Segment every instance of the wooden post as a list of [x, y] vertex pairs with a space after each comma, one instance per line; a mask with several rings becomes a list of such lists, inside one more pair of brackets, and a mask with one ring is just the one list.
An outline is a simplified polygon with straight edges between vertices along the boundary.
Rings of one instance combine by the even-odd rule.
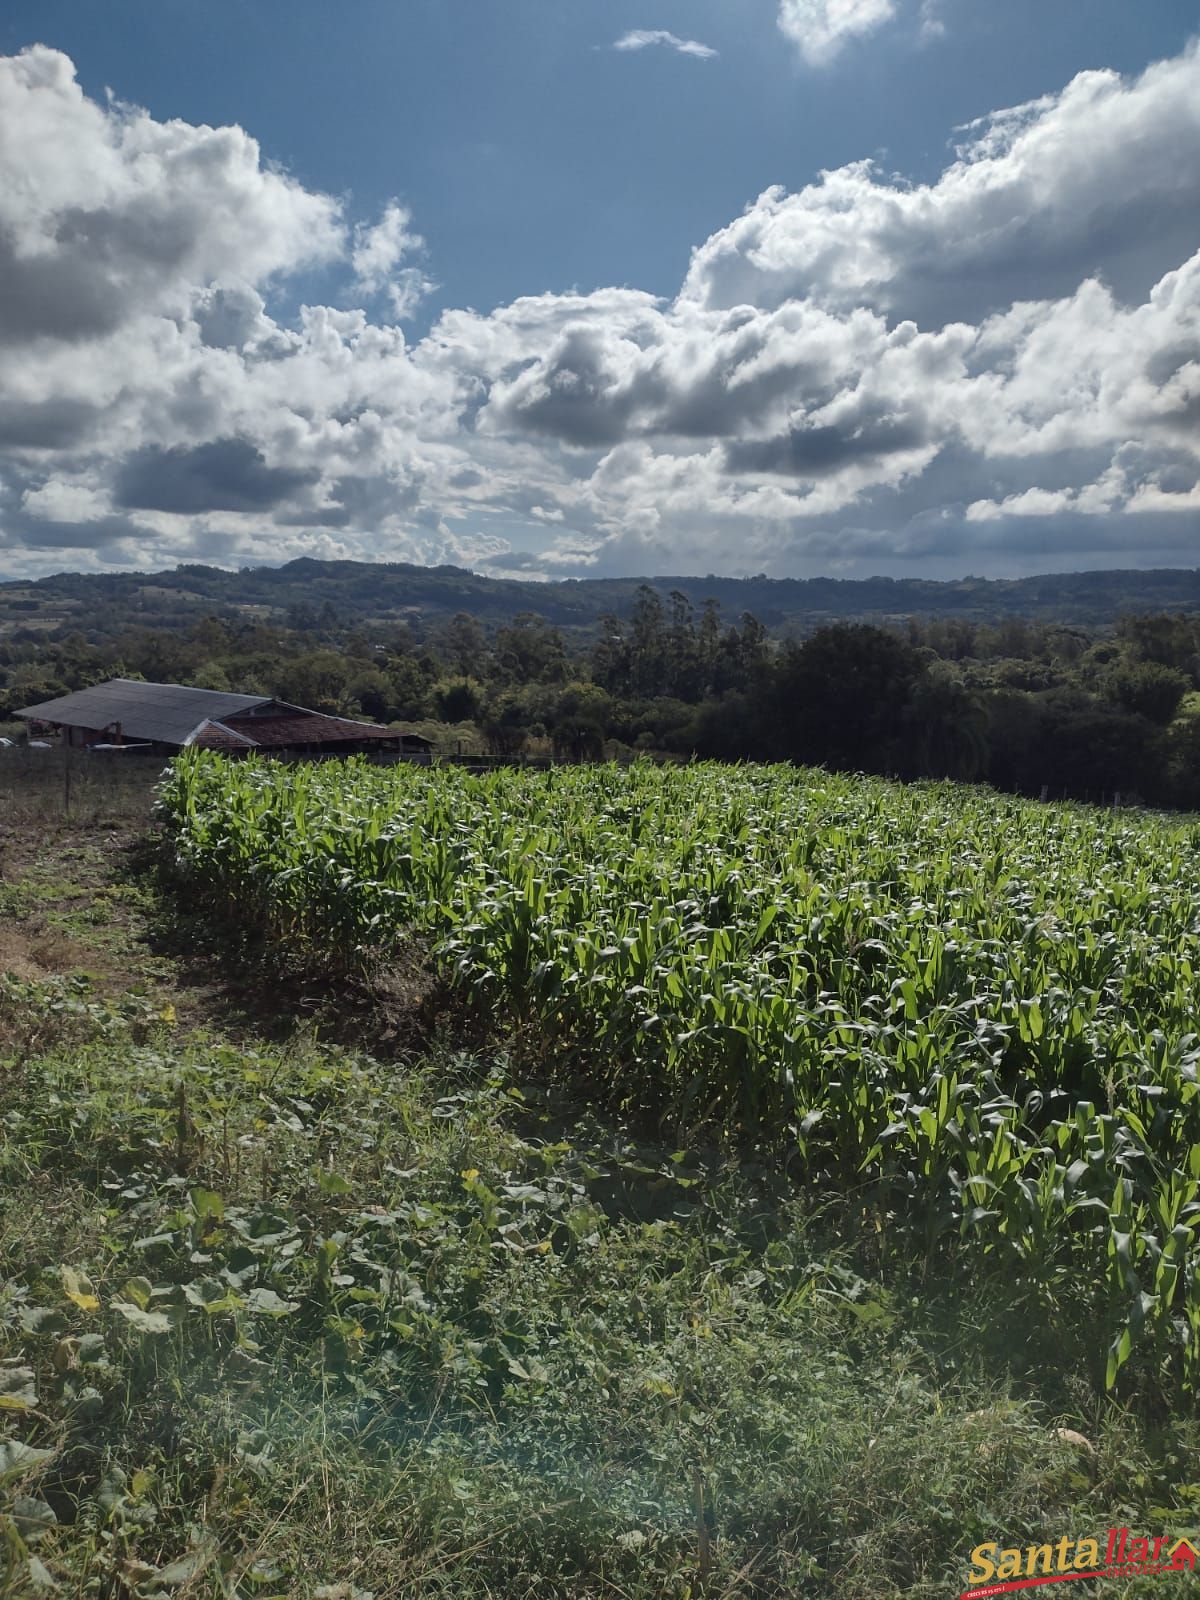
[[699, 1468], [695, 1467], [693, 1471], [693, 1501], [697, 1539], [697, 1571], [700, 1582], [704, 1583], [708, 1576], [712, 1566], [711, 1545], [711, 1534], [705, 1501], [705, 1489], [703, 1476]]

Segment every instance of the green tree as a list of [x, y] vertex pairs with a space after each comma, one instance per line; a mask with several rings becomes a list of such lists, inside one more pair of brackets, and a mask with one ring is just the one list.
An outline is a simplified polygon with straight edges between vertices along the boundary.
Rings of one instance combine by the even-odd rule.
[[905, 727], [912, 742], [908, 770], [915, 774], [969, 781], [978, 778], [986, 769], [988, 756], [988, 715], [982, 700], [965, 685], [960, 675], [945, 662], [937, 662], [916, 680], [905, 713]]
[[461, 678], [441, 685], [436, 694], [436, 701], [439, 714], [442, 720], [453, 723], [473, 721], [479, 716], [484, 700], [484, 690], [481, 683], [472, 678]]
[[670, 617], [665, 640], [665, 670], [662, 690], [681, 700], [694, 701], [700, 697], [704, 686], [691, 602], [685, 594], [677, 590], [670, 593]]
[[781, 754], [843, 770], [903, 771], [912, 763], [905, 737], [905, 715], [926, 669], [918, 651], [899, 635], [869, 624], [839, 625], [822, 628], [801, 645], [789, 647], [775, 672], [768, 698], [776, 745]]
[[1109, 668], [1102, 682], [1105, 697], [1125, 710], [1144, 717], [1161, 726], [1170, 724], [1183, 697], [1191, 689], [1191, 680], [1184, 672], [1152, 660], [1120, 662]]
[[636, 696], [650, 696], [665, 691], [667, 679], [667, 644], [665, 620], [661, 597], [650, 585], [642, 584], [638, 589], [631, 617], [630, 640], [630, 690]]
[[366, 667], [352, 673], [346, 687], [346, 693], [353, 702], [358, 713], [370, 720], [377, 722], [387, 722], [392, 714], [392, 680], [380, 667]]
[[517, 686], [533, 683], [561, 683], [567, 678], [568, 670], [564, 641], [559, 630], [536, 613], [526, 612], [518, 615], [510, 625], [498, 629], [495, 637], [494, 658], [496, 676], [504, 683]]
[[590, 662], [591, 676], [598, 685], [614, 695], [622, 695], [629, 692], [631, 673], [631, 654], [629, 642], [620, 619], [614, 613], [606, 613], [601, 616], [598, 627], [598, 637], [591, 653]]
[[214, 660], [201, 661], [191, 672], [191, 683], [196, 687], [225, 692], [239, 692], [231, 682], [228, 672], [221, 662]]
[[479, 621], [468, 613], [458, 612], [439, 630], [434, 641], [436, 652], [449, 672], [461, 678], [486, 675], [490, 653], [486, 633]]
[[388, 719], [420, 719], [428, 713], [434, 677], [430, 670], [428, 658], [423, 659], [409, 655], [403, 655], [388, 662], [386, 673], [389, 687], [388, 696]]
[[521, 690], [507, 688], [491, 701], [481, 719], [481, 730], [492, 753], [507, 758], [517, 756], [527, 743], [528, 706]]
[[549, 730], [556, 754], [574, 760], [597, 759], [603, 754], [604, 739], [611, 722], [611, 709], [608, 697], [596, 684], [577, 682], [566, 685], [557, 698]]
[[348, 665], [340, 653], [329, 648], [306, 653], [280, 666], [275, 692], [279, 698], [296, 705], [331, 714], [339, 714], [348, 697], [347, 687]]

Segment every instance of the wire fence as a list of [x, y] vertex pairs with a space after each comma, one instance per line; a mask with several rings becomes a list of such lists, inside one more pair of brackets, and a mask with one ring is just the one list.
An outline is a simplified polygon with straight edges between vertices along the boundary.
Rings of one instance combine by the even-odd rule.
[[77, 822], [144, 821], [150, 818], [154, 788], [167, 763], [163, 755], [93, 753], [64, 747], [45, 749], [0, 749], [0, 822], [14, 824], [64, 820]]
[[[60, 745], [48, 748], [0, 748], [0, 825], [63, 820], [87, 823], [108, 821], [138, 822], [150, 819], [155, 787], [171, 758], [167, 754], [138, 751], [95, 751]], [[544, 756], [376, 752], [366, 757], [373, 764], [454, 765], [479, 773], [514, 766], [541, 770], [579, 762]], [[344, 753], [333, 751], [322, 755], [272, 753], [272, 759], [293, 763], [346, 759]]]
[[[0, 822], [12, 825], [47, 821], [100, 822], [107, 821], [138, 822], [150, 819], [155, 786], [171, 758], [161, 753], [127, 752], [96, 752], [60, 746], [44, 749], [21, 747], [0, 750]], [[556, 764], [545, 758], [509, 758], [463, 754], [450, 756], [384, 755], [367, 758], [380, 764], [459, 765], [478, 772], [509, 765], [544, 767]], [[333, 752], [322, 756], [275, 755], [274, 759], [290, 763], [345, 759]]]

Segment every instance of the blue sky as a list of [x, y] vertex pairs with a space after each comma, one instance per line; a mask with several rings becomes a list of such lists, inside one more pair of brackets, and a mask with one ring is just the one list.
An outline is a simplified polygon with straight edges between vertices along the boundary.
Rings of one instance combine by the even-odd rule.
[[[7, 402], [47, 417], [44, 434], [21, 421], [5, 449], [0, 388], [0, 554], [14, 571], [183, 559], [270, 560], [304, 552], [461, 561], [484, 570], [562, 573], [705, 570], [956, 572], [1050, 570], [1086, 565], [1193, 563], [1200, 495], [1189, 472], [1190, 369], [1168, 357], [1195, 333], [1191, 280], [1169, 316], [1155, 310], [1154, 286], [1189, 263], [1200, 245], [1196, 140], [1197, 8], [1176, 0], [398, 0], [105, 3], [9, 0], [0, 19], [0, 52], [12, 65], [12, 159], [35, 201], [5, 218], [18, 265], [62, 246], [65, 216], [90, 239], [72, 309], [71, 261], [42, 262], [38, 306], [62, 270], [61, 326], [12, 317], [26, 370]], [[1087, 327], [1098, 328], [1091, 402], [1049, 421], [1043, 404], [1063, 375], [1048, 351]], [[1133, 416], [1102, 393], [1150, 322], [1163, 344], [1158, 398]], [[756, 362], [779, 369], [748, 411], [731, 406]], [[259, 147], [210, 151], [203, 128], [242, 129]], [[145, 141], [172, 144], [172, 172], [146, 178]], [[743, 304], [756, 316], [756, 345], [719, 321]], [[725, 339], [733, 365], [699, 371], [697, 350]], [[26, 95], [58, 104], [45, 133], [21, 109]], [[73, 137], [103, 146], [102, 165], [68, 161]], [[67, 346], [97, 373], [92, 392], [66, 370]], [[34, 44], [67, 58], [66, 72], [30, 67]], [[1045, 306], [1038, 328], [1016, 326], [1014, 306]], [[911, 323], [919, 339], [903, 356], [886, 341]], [[369, 234], [393, 207], [392, 247]], [[1139, 76], [1163, 61], [1176, 66], [1162, 85]], [[1125, 116], [1128, 139], [1106, 145], [1103, 131]], [[656, 37], [641, 48], [612, 48], [638, 29]], [[214, 305], [242, 331], [217, 337]], [[106, 299], [86, 331], [78, 303]], [[1079, 299], [1090, 282], [1105, 287], [1105, 306]], [[125, 106], [143, 117], [132, 149]], [[849, 174], [832, 197], [821, 171]], [[884, 263], [864, 269], [862, 238]], [[911, 199], [924, 186], [937, 217]], [[359, 307], [364, 328], [337, 322]]]
[[[349, 196], [354, 212], [371, 217], [395, 194], [411, 207], [442, 290], [432, 303], [488, 309], [523, 294], [623, 284], [670, 296], [684, 275], [690, 250], [772, 183], [798, 189], [825, 169], [873, 155], [916, 181], [937, 176], [956, 125], [1059, 89], [1080, 69], [1107, 66], [1128, 73], [1178, 51], [1200, 27], [1200, 8], [1179, 0], [943, 0], [941, 37], [924, 38], [913, 8], [818, 71], [808, 67], [779, 35], [772, 0], [350, 0], [344, 8], [319, 0], [109, 0], [101, 7], [78, 0], [7, 1], [0, 24], [0, 49], [7, 53], [37, 40], [70, 54], [89, 94], [109, 89], [164, 119], [243, 126], [308, 187]], [[636, 28], [662, 28], [719, 50], [717, 60], [694, 59], [660, 47], [624, 54], [605, 47]]]

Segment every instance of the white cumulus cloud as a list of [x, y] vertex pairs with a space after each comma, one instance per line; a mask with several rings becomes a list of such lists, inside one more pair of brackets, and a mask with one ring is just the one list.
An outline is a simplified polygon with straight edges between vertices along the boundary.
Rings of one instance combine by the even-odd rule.
[[85, 98], [66, 56], [38, 46], [14, 58], [0, 58], [0, 307], [0, 337], [25, 343], [43, 336], [80, 341], [110, 332], [135, 313], [175, 314], [186, 308], [194, 285], [220, 278], [253, 283], [335, 258], [344, 244], [339, 205], [263, 164], [258, 143], [240, 128], [197, 127], [178, 121], [159, 123], [138, 108], [99, 105]]
[[780, 0], [778, 22], [781, 31], [795, 44], [806, 61], [815, 66], [825, 66], [835, 58], [849, 41], [873, 32], [892, 19], [895, 14], [894, 0]]
[[[1195, 563], [1200, 501], [1200, 51], [1195, 47], [1134, 77], [1087, 71], [1056, 93], [974, 123], [937, 180], [919, 186], [864, 162], [826, 173], [794, 194], [772, 188], [698, 247], [674, 298], [625, 287], [524, 296], [486, 313], [450, 307], [412, 344], [397, 321], [424, 286], [424, 245], [402, 203], [355, 227], [343, 203], [308, 190], [268, 164], [248, 132], [155, 121], [144, 110], [85, 97], [65, 56], [39, 48], [0, 62], [0, 558], [11, 573], [106, 565], [276, 561], [304, 553], [466, 563], [494, 571], [626, 573], [677, 571], [998, 572], [1093, 565]], [[280, 312], [280, 281], [319, 264], [363, 303]]]
[[1200, 55], [1195, 45], [1181, 56], [1153, 66], [1132, 81], [1110, 71], [1081, 72], [1060, 94], [995, 114], [970, 128], [955, 160], [932, 184], [912, 185], [864, 161], [829, 172], [796, 194], [769, 188], [740, 217], [706, 241], [694, 254], [684, 293], [706, 305], [777, 304], [794, 297], [840, 306], [868, 305], [923, 321], [968, 318], [1020, 300], [1072, 292], [1087, 275], [1101, 275], [1123, 294], [1145, 294], [1165, 269], [1176, 265], [1200, 243]]
[[365, 296], [374, 296], [386, 291], [396, 317], [402, 320], [412, 315], [420, 301], [437, 286], [416, 265], [400, 266], [406, 258], [423, 255], [425, 248], [425, 240], [411, 228], [412, 218], [409, 210], [393, 199], [385, 208], [379, 222], [369, 226], [360, 224], [355, 228], [352, 255], [356, 289]]

